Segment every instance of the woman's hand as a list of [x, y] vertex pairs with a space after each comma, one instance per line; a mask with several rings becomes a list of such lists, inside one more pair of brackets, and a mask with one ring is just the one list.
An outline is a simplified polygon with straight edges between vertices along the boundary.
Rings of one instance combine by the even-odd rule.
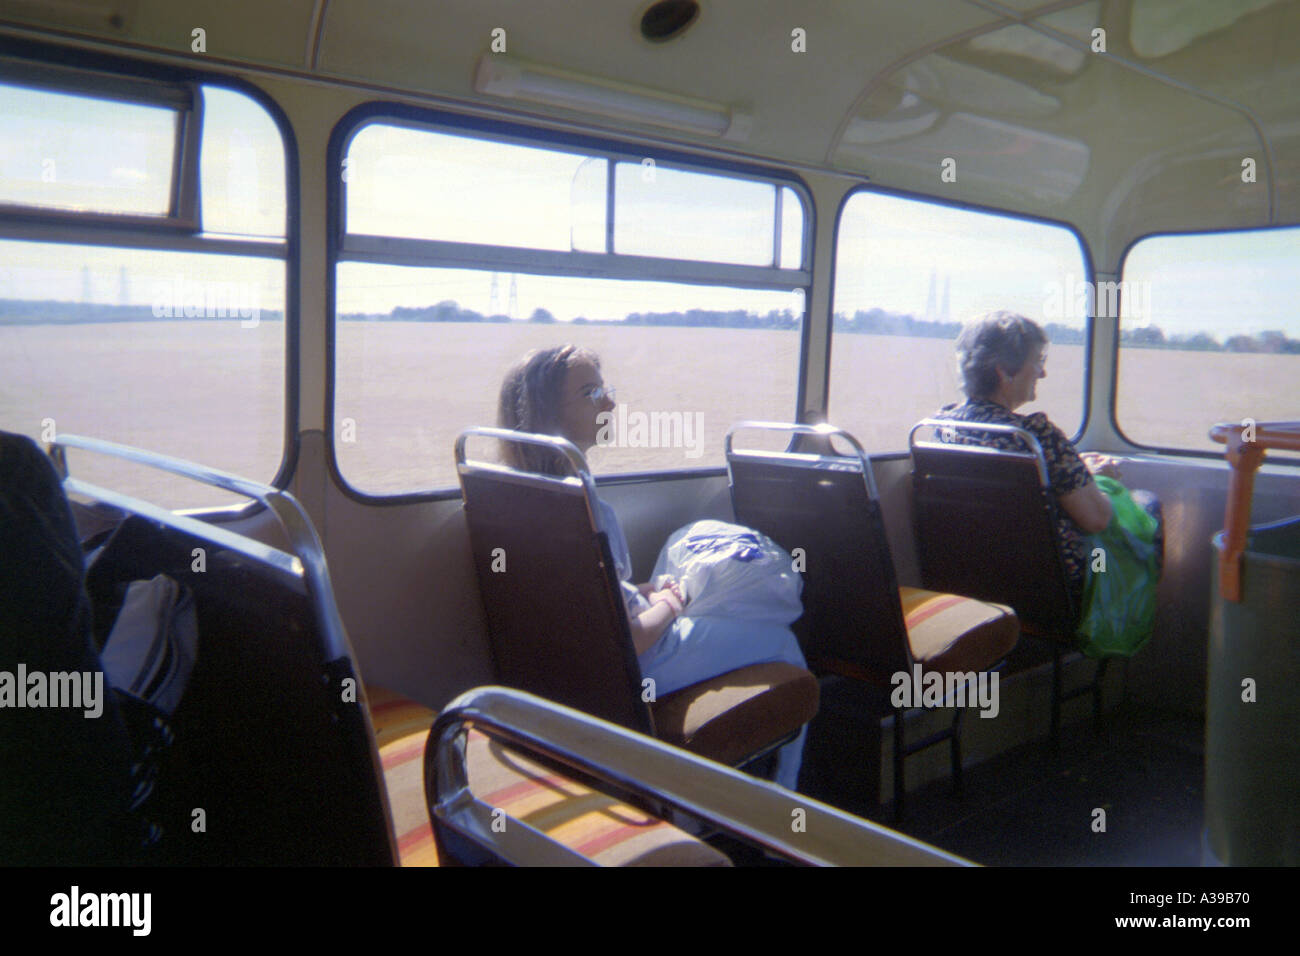
[[679, 586], [674, 582], [669, 582], [665, 588], [648, 594], [648, 599], [652, 605], [659, 603], [667, 604], [673, 609], [674, 618], [679, 616], [683, 613], [685, 604]]
[[630, 618], [630, 630], [634, 645], [635, 653], [639, 656], [649, 650], [673, 623], [681, 613], [682, 607], [677, 595], [670, 590], [650, 591], [647, 597], [651, 606], [639, 614]]
[[1121, 480], [1120, 464], [1119, 460], [1111, 456], [1095, 452], [1082, 452], [1079, 457], [1094, 475], [1103, 475], [1117, 480]]
[[684, 590], [679, 583], [665, 575], [656, 580], [660, 586], [656, 589], [655, 582], [638, 585], [638, 590], [650, 602], [650, 608], [629, 620], [635, 651], [638, 656], [646, 652], [683, 612], [686, 604]]

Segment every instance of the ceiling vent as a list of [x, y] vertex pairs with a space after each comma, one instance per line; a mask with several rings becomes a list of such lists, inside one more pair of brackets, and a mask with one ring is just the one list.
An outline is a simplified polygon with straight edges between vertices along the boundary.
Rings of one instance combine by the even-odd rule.
[[701, 5], [695, 0], [660, 0], [648, 8], [642, 16], [640, 26], [641, 34], [646, 40], [657, 43], [665, 42], [681, 35], [698, 17]]

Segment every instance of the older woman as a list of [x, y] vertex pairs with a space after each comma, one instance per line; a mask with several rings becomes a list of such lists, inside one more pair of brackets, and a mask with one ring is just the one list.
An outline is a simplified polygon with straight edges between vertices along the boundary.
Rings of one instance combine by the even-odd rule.
[[[980, 317], [968, 324], [957, 340], [958, 366], [968, 401], [943, 407], [935, 417], [1018, 426], [1037, 438], [1046, 460], [1050, 487], [1059, 505], [1058, 530], [1066, 571], [1077, 595], [1082, 593], [1086, 572], [1085, 535], [1103, 532], [1112, 518], [1111, 501], [1093, 479], [1093, 473], [1119, 478], [1118, 461], [1099, 453], [1079, 453], [1062, 431], [1041, 412], [1026, 415], [1016, 414], [1015, 409], [1035, 399], [1037, 381], [1046, 376], [1045, 366], [1048, 342], [1043, 329], [1027, 317], [999, 310]], [[1023, 442], [1013, 436], [990, 432], [979, 435], [954, 431], [944, 439], [1023, 452]], [[1133, 498], [1158, 517], [1158, 504], [1150, 493], [1134, 492]]]
[[[660, 696], [741, 667], [771, 661], [785, 661], [801, 667], [807, 666], [793, 632], [787, 627], [756, 622], [743, 628], [709, 628], [685, 616], [684, 594], [671, 580], [658, 587], [633, 584], [629, 549], [614, 509], [597, 497], [598, 520], [608, 536], [628, 614], [631, 634], [643, 677], [653, 678]], [[614, 411], [613, 390], [604, 384], [596, 354], [568, 344], [529, 353], [508, 372], [501, 388], [498, 419], [500, 426], [512, 430], [563, 436], [585, 453], [596, 445], [601, 427], [601, 414]], [[520, 469], [550, 474], [567, 473], [558, 456], [538, 446], [502, 443], [507, 462]], [[776, 752], [775, 782], [796, 790], [806, 729]]]

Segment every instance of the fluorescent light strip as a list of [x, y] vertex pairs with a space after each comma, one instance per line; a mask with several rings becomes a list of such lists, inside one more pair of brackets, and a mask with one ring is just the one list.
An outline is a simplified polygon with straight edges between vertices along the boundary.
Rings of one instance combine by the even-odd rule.
[[488, 52], [482, 56], [476, 68], [474, 87], [480, 93], [605, 115], [610, 117], [734, 140], [748, 139], [753, 119], [747, 114], [727, 106], [679, 97], [583, 76], [567, 71], [512, 59]]

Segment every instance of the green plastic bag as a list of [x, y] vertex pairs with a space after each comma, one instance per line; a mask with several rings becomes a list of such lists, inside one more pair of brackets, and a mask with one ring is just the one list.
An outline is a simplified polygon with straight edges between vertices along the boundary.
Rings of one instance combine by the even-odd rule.
[[1119, 481], [1103, 476], [1096, 476], [1097, 484], [1111, 500], [1114, 515], [1106, 530], [1088, 538], [1088, 565], [1083, 598], [1083, 614], [1078, 634], [1080, 650], [1090, 658], [1132, 656], [1150, 640], [1156, 610], [1157, 560], [1155, 540], [1157, 520], [1133, 500], [1127, 489]]

